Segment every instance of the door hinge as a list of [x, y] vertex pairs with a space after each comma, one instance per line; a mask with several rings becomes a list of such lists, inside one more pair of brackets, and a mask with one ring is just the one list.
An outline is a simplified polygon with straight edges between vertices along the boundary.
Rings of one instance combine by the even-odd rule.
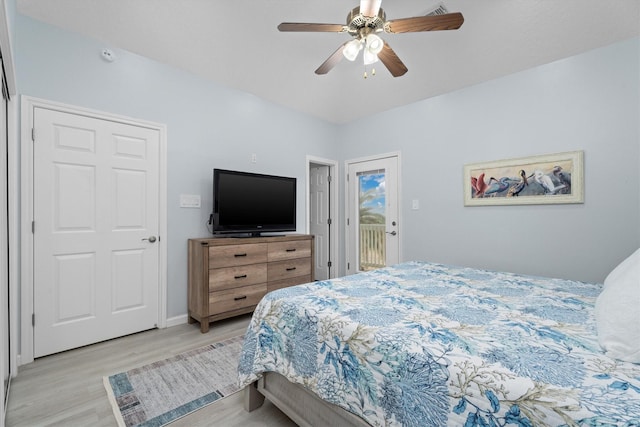
[[32, 141], [35, 142], [35, 128], [32, 128], [31, 137], [32, 135]]
[[327, 224], [330, 225], [332, 225], [332, 219], [330, 218], [327, 219]]
[[348, 227], [350, 225], [350, 221], [348, 217], [346, 220], [347, 222]]
[[32, 234], [36, 233], [35, 232], [35, 221], [32, 221], [32, 228], [31, 226], [32, 230]]
[[347, 269], [349, 272], [350, 268], [350, 263], [347, 263]]
[[330, 182], [328, 183], [332, 182], [332, 177], [333, 176], [329, 175], [327, 177], [327, 182]]
[[330, 261], [328, 261], [327, 264], [328, 267], [332, 267], [332, 262]]
[[32, 326], [35, 326], [35, 313], [32, 313]]

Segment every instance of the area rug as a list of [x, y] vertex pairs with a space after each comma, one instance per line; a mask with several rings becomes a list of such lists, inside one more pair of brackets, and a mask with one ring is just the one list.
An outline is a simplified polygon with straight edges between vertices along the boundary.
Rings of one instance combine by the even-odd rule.
[[186, 352], [170, 358], [104, 378], [104, 384], [119, 426], [159, 427], [165, 425], [233, 393], [238, 391], [236, 373], [243, 336], [239, 336]]

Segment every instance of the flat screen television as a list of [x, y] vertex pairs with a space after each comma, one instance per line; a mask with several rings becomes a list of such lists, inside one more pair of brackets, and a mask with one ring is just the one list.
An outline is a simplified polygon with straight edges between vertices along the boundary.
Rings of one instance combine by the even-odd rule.
[[211, 222], [213, 233], [247, 233], [253, 236], [258, 236], [262, 233], [296, 231], [296, 178], [260, 174], [219, 169], [213, 169], [213, 210]]

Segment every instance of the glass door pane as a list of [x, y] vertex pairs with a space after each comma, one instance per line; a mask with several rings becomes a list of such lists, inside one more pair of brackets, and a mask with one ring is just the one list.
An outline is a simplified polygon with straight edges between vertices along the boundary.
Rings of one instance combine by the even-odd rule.
[[359, 246], [358, 271], [367, 271], [386, 266], [386, 202], [385, 179], [385, 170], [379, 170], [357, 172], [359, 201], [358, 206], [358, 226], [357, 230]]

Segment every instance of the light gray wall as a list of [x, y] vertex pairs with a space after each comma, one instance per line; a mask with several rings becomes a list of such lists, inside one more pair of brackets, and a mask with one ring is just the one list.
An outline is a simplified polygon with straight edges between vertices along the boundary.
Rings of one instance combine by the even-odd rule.
[[[614, 266], [640, 246], [640, 107], [640, 39], [634, 39], [393, 110], [343, 126], [340, 158], [347, 159], [394, 151], [401, 151], [403, 250], [405, 260], [417, 259], [525, 273], [600, 282]], [[585, 203], [577, 205], [463, 207], [463, 164], [569, 151], [585, 150]], [[420, 199], [420, 210], [411, 210], [411, 199]]]
[[16, 4], [15, 0], [4, 0], [5, 9], [6, 11], [7, 25], [9, 32], [12, 42], [15, 37], [14, 30], [14, 25], [16, 14]]
[[[125, 51], [113, 49], [118, 59], [111, 64], [101, 59], [100, 52], [105, 44], [39, 22], [18, 14], [16, 18], [16, 37], [14, 42], [19, 94], [26, 95], [166, 124], [168, 132], [168, 235], [165, 240], [168, 246], [168, 317], [178, 316], [187, 313], [187, 238], [210, 236], [205, 225], [212, 208], [212, 171], [214, 167], [298, 177], [298, 198], [297, 213], [298, 233], [306, 232], [305, 217], [306, 155], [328, 158], [334, 155], [337, 136], [337, 126], [272, 104], [247, 93], [224, 87], [182, 71]], [[179, 208], [179, 194], [201, 194], [202, 209]], [[253, 152], [258, 157], [255, 165], [249, 161]]]

